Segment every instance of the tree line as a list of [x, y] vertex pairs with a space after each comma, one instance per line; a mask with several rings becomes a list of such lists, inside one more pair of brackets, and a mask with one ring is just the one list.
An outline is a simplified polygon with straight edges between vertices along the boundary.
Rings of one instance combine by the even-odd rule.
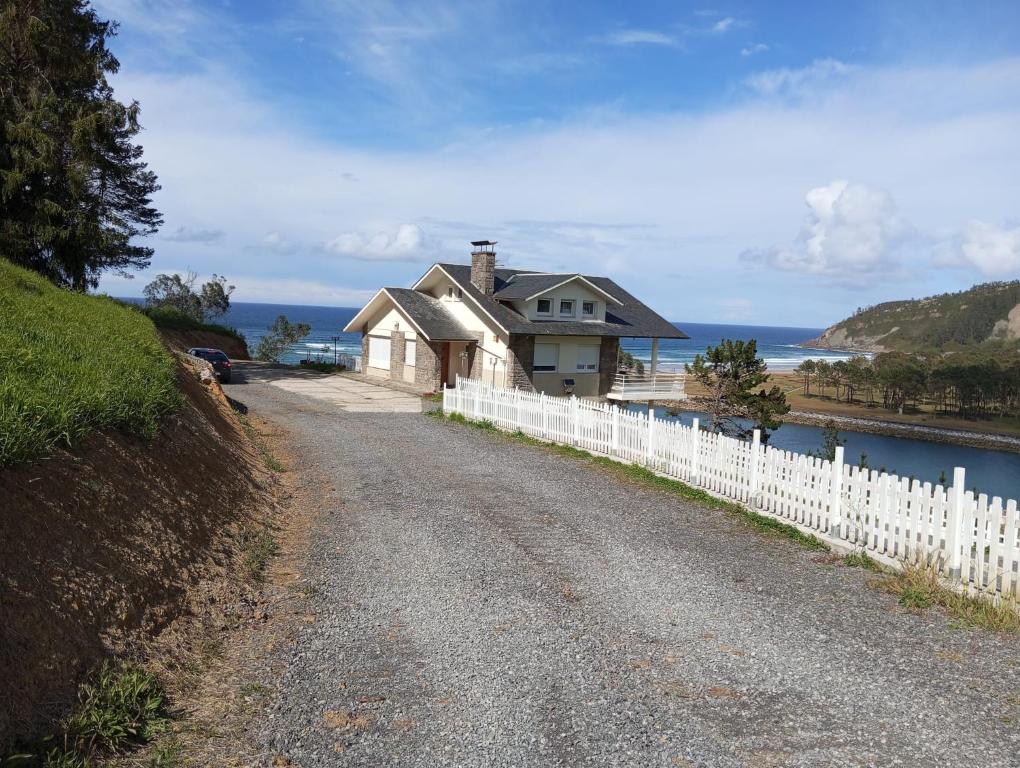
[[797, 368], [806, 395], [832, 396], [839, 402], [868, 404], [903, 413], [906, 408], [918, 408], [923, 404], [931, 404], [937, 412], [969, 418], [1020, 414], [1020, 350], [992, 345], [944, 354], [912, 354], [901, 352], [884, 352], [870, 358], [858, 356], [846, 361], [806, 360]]

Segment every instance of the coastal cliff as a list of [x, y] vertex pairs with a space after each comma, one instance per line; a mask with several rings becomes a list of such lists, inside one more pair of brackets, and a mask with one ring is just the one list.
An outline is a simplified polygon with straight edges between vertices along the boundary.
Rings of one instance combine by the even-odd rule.
[[852, 316], [829, 327], [818, 337], [804, 343], [806, 347], [866, 352], [913, 351], [928, 349], [943, 350], [962, 345], [976, 345], [992, 342], [1020, 345], [1020, 281], [979, 284], [966, 291], [918, 299], [888, 302], [860, 310]]

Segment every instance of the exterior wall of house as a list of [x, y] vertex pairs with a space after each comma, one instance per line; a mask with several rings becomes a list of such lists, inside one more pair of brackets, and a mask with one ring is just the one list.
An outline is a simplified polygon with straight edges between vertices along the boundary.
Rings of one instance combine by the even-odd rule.
[[[404, 380], [405, 376], [403, 358], [406, 340], [417, 338], [417, 334], [404, 316], [391, 304], [370, 317], [363, 330], [362, 353], [363, 369], [366, 375]], [[390, 365], [385, 368], [370, 365], [369, 341], [369, 337], [390, 339]], [[396, 341], [398, 336], [403, 338], [403, 342]]]
[[[608, 386], [603, 390], [603, 377], [605, 366], [603, 355], [610, 355], [609, 347], [618, 347], [618, 340], [592, 336], [536, 336], [535, 345], [549, 344], [557, 346], [557, 370], [553, 372], [533, 371], [533, 382], [535, 390], [550, 395], [564, 395], [563, 380], [569, 378], [575, 379], [573, 394], [580, 396], [597, 396], [608, 391]], [[595, 348], [594, 359], [598, 361], [598, 370], [593, 372], [577, 371], [579, 347]], [[614, 353], [610, 367], [609, 380], [615, 371], [616, 359]], [[603, 351], [603, 343], [608, 348]]]
[[390, 357], [390, 378], [401, 381], [404, 379], [404, 365], [406, 338], [403, 331], [393, 330], [391, 334]]
[[532, 381], [535, 340], [534, 336], [511, 335], [507, 353], [507, 365], [505, 386], [512, 388], [518, 388], [530, 391], [535, 391]]
[[441, 387], [441, 376], [442, 342], [435, 343], [419, 338], [416, 344], [416, 363], [414, 367], [415, 374], [414, 383], [429, 391], [438, 391]]
[[[548, 292], [528, 302], [519, 301], [513, 302], [514, 308], [531, 320], [538, 321], [580, 321], [587, 320], [605, 322], [606, 302], [605, 297], [593, 291], [579, 281], [572, 281], [559, 288]], [[559, 315], [560, 299], [574, 300], [574, 314], [570, 316]], [[551, 315], [545, 314], [540, 316], [537, 309], [539, 299], [551, 299], [553, 311]], [[589, 300], [595, 302], [595, 317], [583, 317], [581, 301]]]
[[[471, 378], [478, 376], [486, 383], [502, 386], [506, 378], [507, 337], [492, 320], [485, 315], [469, 297], [457, 295], [457, 285], [439, 272], [437, 279], [426, 285], [420, 286], [424, 291], [443, 302], [445, 307], [466, 329], [475, 333], [479, 338], [477, 352], [472, 352], [469, 370]], [[453, 287], [453, 296], [449, 293]]]

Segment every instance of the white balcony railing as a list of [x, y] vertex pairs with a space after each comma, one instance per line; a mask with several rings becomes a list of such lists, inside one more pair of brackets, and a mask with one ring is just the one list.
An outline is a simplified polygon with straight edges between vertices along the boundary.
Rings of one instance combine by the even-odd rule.
[[607, 398], [613, 400], [636, 402], [652, 400], [681, 400], [686, 399], [684, 373], [664, 373], [657, 372], [653, 374], [617, 374]]

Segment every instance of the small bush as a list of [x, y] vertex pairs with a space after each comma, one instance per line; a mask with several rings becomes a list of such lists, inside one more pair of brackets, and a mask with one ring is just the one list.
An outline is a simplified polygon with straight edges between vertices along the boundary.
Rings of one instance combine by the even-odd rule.
[[139, 310], [145, 315], [150, 318], [156, 327], [170, 330], [207, 331], [230, 336], [241, 342], [246, 342], [243, 334], [231, 327], [220, 324], [200, 321], [184, 313], [170, 308], [160, 307], [140, 307]]

